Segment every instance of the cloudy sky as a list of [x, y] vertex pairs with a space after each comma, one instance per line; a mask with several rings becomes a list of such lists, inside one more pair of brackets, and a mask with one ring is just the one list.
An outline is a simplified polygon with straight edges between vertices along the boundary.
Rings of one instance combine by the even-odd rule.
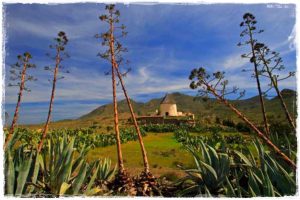
[[[229, 81], [243, 89], [247, 90], [245, 99], [257, 94], [254, 81], [249, 73], [240, 73], [243, 68], [251, 67], [245, 59], [241, 59], [240, 55], [249, 51], [248, 47], [237, 47], [236, 45], [240, 40], [241, 29], [239, 25], [245, 12], [252, 12], [258, 20], [257, 26], [266, 30], [257, 39], [268, 44], [270, 48], [281, 53], [287, 71], [296, 70], [296, 54], [294, 45], [295, 33], [295, 5], [281, 5], [259, 4], [255, 5], [239, 4], [182, 5], [168, 4], [144, 5], [132, 4], [128, 5], [116, 4], [121, 13], [121, 22], [127, 26], [128, 36], [121, 41], [130, 51], [123, 56], [130, 61], [131, 72], [125, 79], [130, 97], [138, 101], [144, 102], [162, 96], [167, 92], [180, 92], [195, 95], [189, 88], [189, 82], [188, 77], [191, 70], [196, 67], [204, 66], [210, 71], [221, 70], [226, 71], [226, 76]], [[8, 83], [10, 64], [15, 63], [17, 55], [29, 50], [33, 56], [32, 62], [37, 65], [37, 69], [28, 71], [39, 79], [27, 85], [32, 91], [24, 94], [23, 102], [20, 114], [20, 123], [40, 123], [45, 121], [51, 89], [51, 83], [47, 80], [52, 78], [52, 74], [43, 70], [44, 66], [55, 64], [45, 54], [50, 51], [48, 47], [60, 30], [65, 31], [69, 39], [67, 50], [71, 57], [62, 63], [71, 73], [57, 83], [53, 120], [76, 118], [103, 104], [111, 102], [111, 77], [103, 75], [110, 69], [110, 64], [96, 56], [98, 52], [102, 52], [103, 48], [94, 35], [106, 31], [108, 27], [97, 18], [104, 13], [105, 5], [89, 3], [73, 4], [46, 5], [38, 4], [5, 4], [4, 9], [6, 42], [5, 47], [5, 96], [4, 109], [12, 119], [17, 96], [17, 88], [7, 87]], [[281, 83], [281, 89], [286, 88], [296, 89], [296, 79], [294, 78]], [[119, 87], [118, 96], [120, 100], [124, 98]]]

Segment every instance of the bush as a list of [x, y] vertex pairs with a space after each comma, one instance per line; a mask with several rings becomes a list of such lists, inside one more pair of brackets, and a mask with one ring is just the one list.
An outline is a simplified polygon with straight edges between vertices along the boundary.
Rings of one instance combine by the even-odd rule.
[[236, 127], [237, 131], [242, 132], [250, 132], [250, 127], [249, 129], [248, 125], [244, 124], [246, 123], [240, 122], [238, 123], [237, 123]]
[[276, 132], [281, 134], [285, 133], [283, 134], [288, 134], [292, 132], [292, 130], [290, 126], [289, 125], [289, 124], [278, 121], [271, 121], [270, 124], [270, 132]]
[[226, 119], [222, 121], [222, 124], [225, 126], [231, 127], [235, 127], [235, 123], [231, 120], [230, 119]]

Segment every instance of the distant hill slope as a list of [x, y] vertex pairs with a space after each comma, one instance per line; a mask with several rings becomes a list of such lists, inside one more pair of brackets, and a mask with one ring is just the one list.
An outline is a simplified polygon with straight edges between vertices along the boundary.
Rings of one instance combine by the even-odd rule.
[[[226, 118], [237, 119], [235, 115], [225, 106], [215, 101], [215, 99], [210, 99], [205, 102], [201, 98], [197, 98], [177, 92], [171, 94], [173, 98], [176, 102], [178, 111], [189, 112], [195, 113], [197, 117], [201, 118], [208, 117], [217, 116], [223, 119]], [[239, 109], [245, 113], [248, 117], [256, 121], [260, 121], [261, 117], [259, 97], [257, 96], [251, 98], [242, 100], [233, 100], [229, 102], [233, 103]], [[158, 99], [153, 99], [145, 103], [142, 103], [131, 100], [136, 114], [139, 115], [147, 115], [154, 112], [158, 109], [161, 101], [163, 97]], [[113, 115], [113, 104], [107, 104], [97, 108], [89, 113], [78, 118], [83, 120], [90, 119], [97, 117], [107, 117]], [[266, 109], [268, 115], [272, 115], [279, 119], [284, 119], [284, 117], [278, 97], [275, 97], [271, 99], [265, 99]], [[296, 114], [296, 91], [285, 89], [281, 92], [288, 107], [291, 113], [295, 116]], [[118, 101], [118, 109], [119, 113], [128, 113], [129, 111], [127, 105], [126, 100]]]

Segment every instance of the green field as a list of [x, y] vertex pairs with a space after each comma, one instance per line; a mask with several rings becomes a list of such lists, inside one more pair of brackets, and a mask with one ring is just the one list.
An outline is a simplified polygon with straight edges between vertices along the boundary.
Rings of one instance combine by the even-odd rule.
[[[185, 167], [192, 167], [194, 162], [192, 157], [190, 153], [189, 153], [181, 147], [181, 144], [176, 141], [172, 133], [148, 133], [148, 135], [143, 138], [147, 153], [149, 157], [149, 161], [152, 173], [157, 176], [163, 175], [167, 173], [173, 173], [179, 176], [183, 175], [183, 172], [175, 165], [179, 164]], [[125, 166], [129, 172], [133, 175], [138, 175], [142, 171], [143, 167], [142, 158], [140, 148], [138, 141], [131, 141], [124, 144], [122, 144], [122, 148], [124, 161]], [[100, 158], [109, 157], [112, 161], [112, 163], [117, 163], [117, 155], [115, 146], [107, 146], [109, 147], [97, 148], [91, 150], [88, 154], [88, 160], [90, 161], [95, 160]]]
[[[173, 133], [169, 132], [170, 133], [147, 133], [147, 136], [143, 138], [144, 143], [146, 148], [152, 173], [157, 176], [162, 176], [165, 174], [169, 174], [171, 173], [177, 176], [181, 176], [184, 175], [183, 171], [179, 169], [178, 164], [185, 168], [195, 168], [194, 160], [191, 154], [184, 149], [181, 144], [176, 141]], [[142, 158], [140, 148], [138, 141], [131, 141], [121, 145], [123, 154], [124, 164], [128, 171], [133, 175], [138, 175], [142, 171], [143, 167]], [[103, 147], [92, 149], [88, 154], [88, 161], [91, 161], [107, 157], [111, 159], [113, 163], [117, 163], [117, 159], [116, 146], [115, 145], [111, 146]], [[208, 136], [212, 133], [191, 133], [191, 135], [195, 135]], [[223, 136], [236, 135], [241, 133], [222, 133]]]

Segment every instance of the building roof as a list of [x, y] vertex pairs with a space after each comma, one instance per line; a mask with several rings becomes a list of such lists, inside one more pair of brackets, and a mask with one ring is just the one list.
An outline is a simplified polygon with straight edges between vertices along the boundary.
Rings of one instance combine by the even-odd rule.
[[170, 94], [166, 94], [164, 98], [163, 99], [160, 104], [176, 104], [175, 100], [173, 98]]

